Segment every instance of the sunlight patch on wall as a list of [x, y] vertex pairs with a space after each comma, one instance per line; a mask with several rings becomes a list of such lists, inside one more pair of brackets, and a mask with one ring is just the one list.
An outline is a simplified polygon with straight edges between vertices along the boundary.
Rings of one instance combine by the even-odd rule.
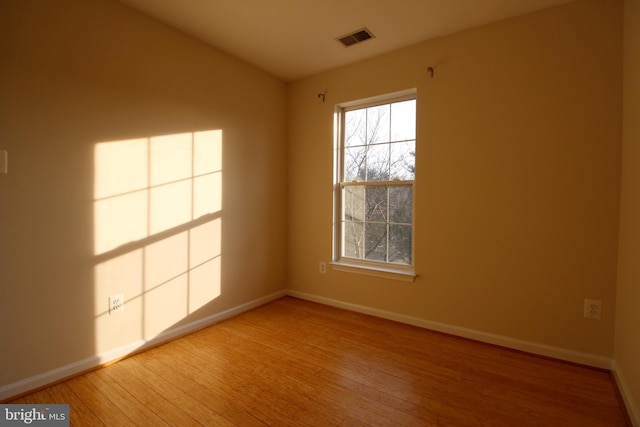
[[148, 236], [148, 189], [148, 139], [137, 139], [107, 143], [96, 144], [94, 163], [95, 167], [94, 188], [94, 251], [96, 255], [115, 248], [127, 242], [138, 240]]
[[218, 212], [222, 207], [222, 130], [215, 130], [100, 143], [96, 144], [94, 157], [95, 169], [94, 185], [95, 205], [94, 226], [95, 230], [94, 253], [98, 255], [128, 243], [133, 242], [183, 224], [207, 214]]
[[[97, 258], [95, 277], [96, 349], [99, 352], [142, 339], [151, 339], [221, 295], [222, 179], [222, 131], [215, 130], [100, 143], [95, 146], [94, 220], [95, 232], [94, 252]], [[122, 292], [125, 297], [125, 311], [111, 316], [108, 311], [108, 296]]]

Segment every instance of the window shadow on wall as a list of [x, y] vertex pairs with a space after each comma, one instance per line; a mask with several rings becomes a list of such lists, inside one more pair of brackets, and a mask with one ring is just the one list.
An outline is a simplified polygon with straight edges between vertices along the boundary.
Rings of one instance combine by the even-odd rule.
[[[94, 151], [94, 282], [95, 340], [97, 354], [142, 340], [149, 341], [221, 295], [222, 220], [222, 129], [96, 143]], [[110, 312], [110, 296], [124, 295], [124, 311]]]

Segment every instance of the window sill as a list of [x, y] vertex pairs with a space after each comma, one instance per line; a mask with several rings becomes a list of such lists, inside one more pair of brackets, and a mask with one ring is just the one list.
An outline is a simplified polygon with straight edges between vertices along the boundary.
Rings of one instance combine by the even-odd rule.
[[416, 275], [412, 270], [400, 270], [389, 268], [383, 268], [372, 266], [366, 266], [341, 262], [331, 262], [331, 266], [333, 270], [365, 275], [414, 283]]

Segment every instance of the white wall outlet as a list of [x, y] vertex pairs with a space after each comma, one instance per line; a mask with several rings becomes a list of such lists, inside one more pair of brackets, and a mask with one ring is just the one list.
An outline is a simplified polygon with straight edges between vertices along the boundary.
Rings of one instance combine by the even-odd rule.
[[124, 311], [124, 295], [122, 294], [116, 294], [109, 297], [109, 314], [115, 314], [113, 313]]
[[585, 299], [584, 302], [584, 317], [587, 318], [601, 320], [601, 300]]
[[319, 262], [319, 271], [321, 274], [325, 274], [327, 270], [327, 267], [326, 262]]

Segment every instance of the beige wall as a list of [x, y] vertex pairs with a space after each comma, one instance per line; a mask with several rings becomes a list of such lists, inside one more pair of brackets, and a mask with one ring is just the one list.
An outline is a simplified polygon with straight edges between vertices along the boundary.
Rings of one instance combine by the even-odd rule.
[[[364, 62], [297, 81], [287, 86], [282, 82], [115, 2], [104, 0], [11, 0], [0, 2], [0, 148], [9, 152], [9, 174], [0, 176], [0, 386], [149, 338], [168, 328], [200, 319], [283, 289], [287, 282], [291, 290], [478, 331], [608, 357], [614, 357], [637, 404], [640, 395], [638, 323], [638, 272], [633, 259], [640, 237], [633, 191], [637, 176], [638, 104], [638, 0], [626, 0], [626, 29], [622, 210], [618, 212], [622, 106], [622, 1], [586, 0], [426, 42]], [[416, 193], [416, 282], [411, 284], [335, 271], [320, 275], [317, 262], [331, 260], [333, 113], [334, 104], [414, 87], [418, 88], [418, 155]], [[112, 249], [100, 249], [96, 241], [124, 233], [108, 220], [97, 218], [102, 203], [115, 197], [97, 194], [100, 181], [122, 186], [140, 179], [141, 164], [129, 150], [104, 158], [97, 147], [132, 147], [121, 141], [143, 140], [150, 148], [158, 135], [196, 136], [214, 130], [223, 186], [211, 186], [215, 200], [194, 190], [190, 202], [144, 211], [125, 203], [125, 215], [152, 223], [166, 213], [191, 216], [158, 233], [151, 230]], [[603, 300], [603, 320], [582, 319], [583, 298]], [[107, 315], [108, 295], [125, 292], [125, 313]], [[194, 201], [200, 197], [216, 206], [204, 215]], [[425, 71], [428, 65], [437, 67], [432, 80]], [[616, 319], [616, 268], [619, 276]], [[618, 217], [621, 221], [618, 265]], [[326, 90], [326, 103], [316, 96]], [[158, 166], [147, 156], [148, 168]]]
[[[285, 289], [286, 185], [286, 83], [268, 75], [111, 0], [10, 0], [0, 2], [0, 148], [9, 152], [9, 174], [0, 177], [0, 386], [154, 336], [170, 327], [199, 319]], [[201, 131], [215, 131], [211, 147], [205, 147], [217, 176], [222, 175], [222, 188], [190, 177], [168, 190], [194, 186], [194, 192], [171, 193], [168, 204], [155, 192], [138, 188], [146, 167], [157, 171], [161, 162], [132, 148], [143, 148], [150, 137], [179, 134], [177, 151], [165, 164], [185, 166], [182, 141]], [[109, 294], [125, 293], [125, 311], [109, 317], [107, 313]], [[97, 217], [104, 201], [123, 201], [104, 217]], [[123, 149], [112, 156], [98, 155], [98, 144]], [[117, 247], [96, 246], [96, 240], [113, 238]], [[119, 194], [98, 192], [99, 187], [121, 188]], [[148, 204], [136, 197], [150, 193]], [[120, 143], [135, 138], [143, 145]]]
[[[620, 162], [622, 68], [622, 1], [585, 0], [441, 38], [292, 83], [289, 94], [289, 215], [288, 280], [291, 290], [510, 338], [612, 358], [614, 350], [614, 319]], [[318, 262], [331, 260], [332, 206], [333, 109], [335, 104], [414, 87], [418, 90], [415, 253], [417, 279], [413, 284], [336, 271], [319, 274]], [[602, 321], [583, 319], [583, 299], [602, 299]], [[428, 66], [436, 67], [433, 80], [426, 72]], [[316, 95], [326, 90], [325, 104]]]
[[615, 354], [617, 369], [628, 388], [629, 396], [633, 396], [633, 402], [627, 402], [627, 406], [635, 411], [636, 420], [640, 422], [640, 265], [638, 257], [640, 250], [640, 198], [637, 193], [640, 182], [640, 0], [625, 0], [624, 40], [624, 96], [621, 203], [617, 297]]

